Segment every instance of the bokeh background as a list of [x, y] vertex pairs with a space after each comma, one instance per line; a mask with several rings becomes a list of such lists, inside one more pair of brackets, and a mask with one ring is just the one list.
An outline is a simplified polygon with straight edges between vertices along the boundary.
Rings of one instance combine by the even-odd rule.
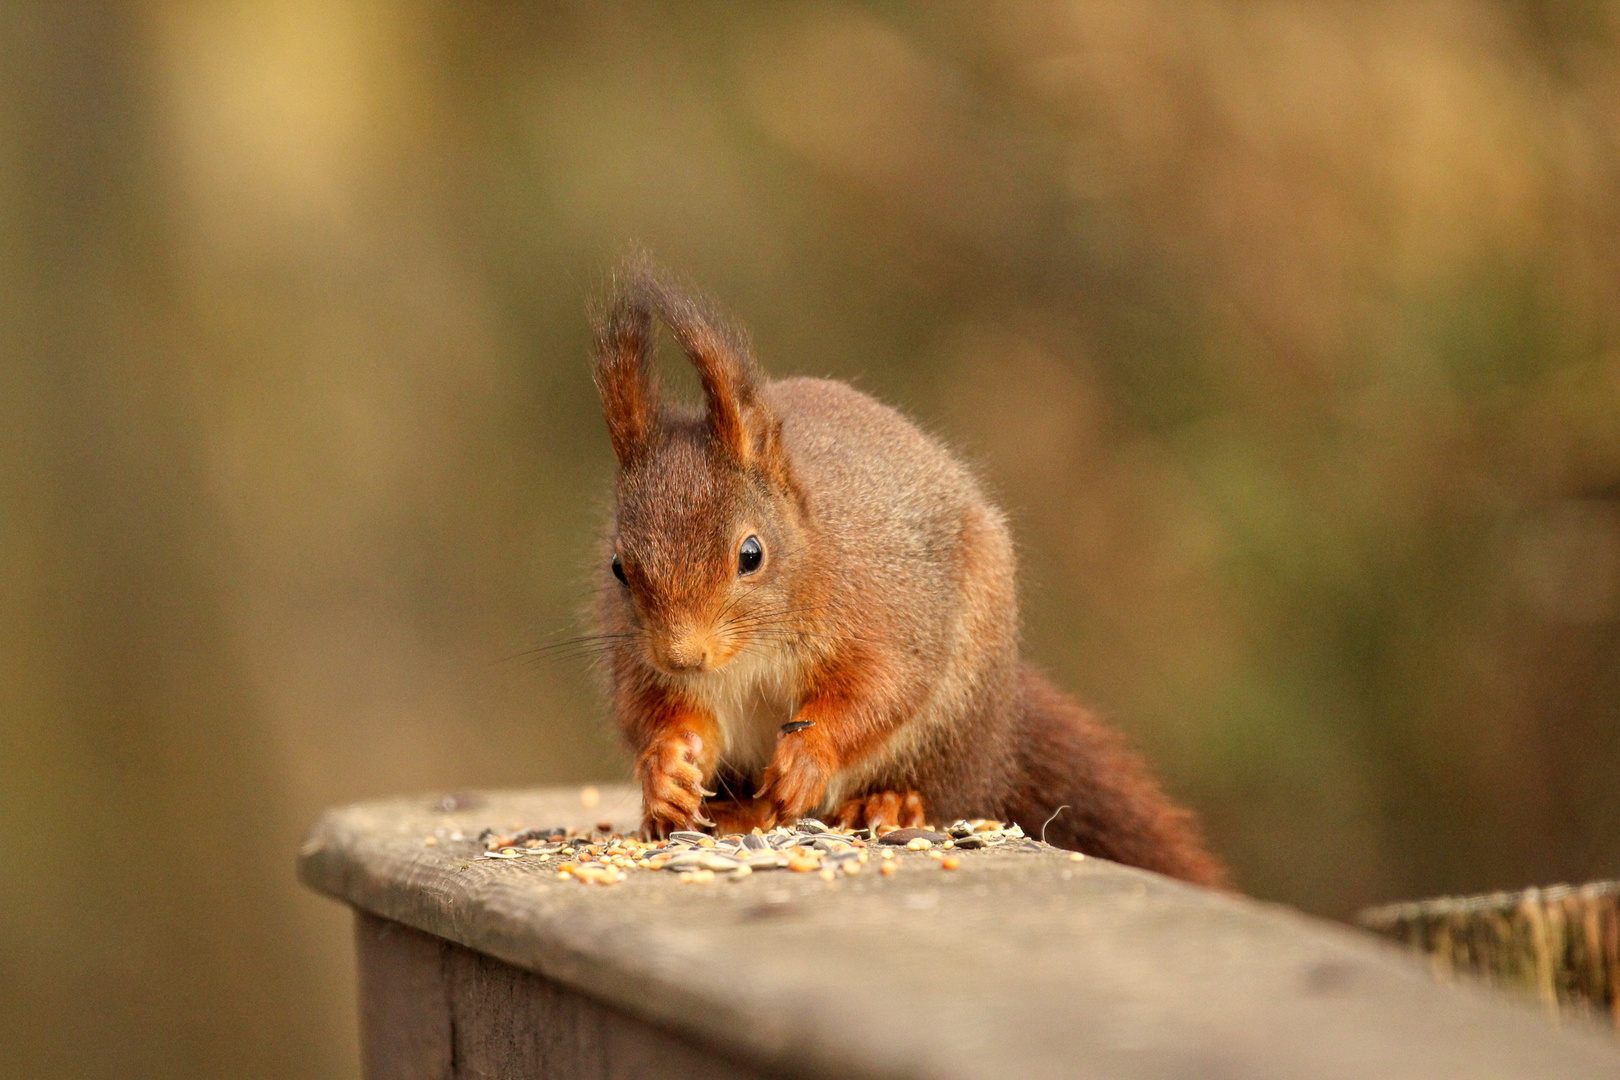
[[587, 372], [585, 305], [631, 239], [706, 285], [749, 326], [772, 372], [837, 375], [897, 404], [970, 457], [1010, 511], [1023, 549], [1027, 652], [1127, 731], [1192, 805], [1247, 891], [1336, 918], [1377, 900], [1620, 875], [1620, 7], [1612, 3], [510, 3], [407, 0], [219, 0], [102, 4], [13, 0], [0, 6], [0, 841], [0, 1074], [33, 1077], [348, 1077], [357, 1073], [346, 913], [293, 883], [298, 836], [324, 806], [389, 793], [586, 781], [625, 773], [587, 668], [524, 656], [573, 626], [612, 468]]

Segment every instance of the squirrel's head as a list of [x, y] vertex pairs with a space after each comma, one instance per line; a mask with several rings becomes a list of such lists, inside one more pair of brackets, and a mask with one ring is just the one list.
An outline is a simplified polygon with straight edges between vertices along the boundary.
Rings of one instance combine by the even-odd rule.
[[[602, 574], [603, 604], [615, 628], [641, 643], [647, 663], [670, 675], [694, 675], [720, 668], [751, 645], [777, 645], [790, 640], [785, 627], [802, 569], [803, 502], [782, 446], [781, 422], [759, 394], [761, 379], [746, 340], [705, 304], [676, 290], [641, 259], [620, 275], [612, 301], [596, 321], [595, 376], [618, 465], [614, 525]], [[700, 414], [664, 405], [652, 365], [654, 315], [664, 322], [699, 374], [705, 401]]]

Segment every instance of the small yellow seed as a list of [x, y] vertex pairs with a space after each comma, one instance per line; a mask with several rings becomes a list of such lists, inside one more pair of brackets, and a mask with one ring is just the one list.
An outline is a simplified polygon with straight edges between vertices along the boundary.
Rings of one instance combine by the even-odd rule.
[[895, 853], [891, 850], [886, 849], [881, 852], [881, 858], [886, 861], [891, 860], [895, 858]]
[[1074, 852], [1069, 855], [1070, 862], [1079, 862], [1085, 860], [1085, 854], [1078, 852]]
[[836, 872], [832, 867], [828, 867], [821, 870], [819, 875], [823, 880], [832, 881], [837, 877]]
[[959, 868], [960, 864], [960, 859], [956, 856], [944, 857], [941, 863], [942, 870], [955, 870]]
[[928, 856], [932, 859], [936, 861], [942, 860], [946, 857], [942, 851], [936, 850], [932, 850], [928, 852]]
[[437, 843], [437, 838], [431, 836], [424, 838], [424, 844], [427, 846], [435, 846]]
[[892, 862], [883, 862], [880, 868], [880, 873], [884, 876], [892, 876], [897, 870], [896, 864]]
[[907, 842], [905, 846], [907, 850], [918, 851], [927, 850], [933, 845], [926, 839], [919, 837]]

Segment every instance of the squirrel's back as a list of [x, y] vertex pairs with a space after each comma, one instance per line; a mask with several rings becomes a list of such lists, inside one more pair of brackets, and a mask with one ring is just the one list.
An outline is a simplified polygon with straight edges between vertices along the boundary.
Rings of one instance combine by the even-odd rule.
[[[762, 393], [782, 421], [782, 439], [814, 520], [822, 546], [814, 553], [843, 574], [881, 586], [886, 601], [907, 603], [899, 585], [916, 591], [912, 625], [931, 623], [944, 614], [925, 606], [959, 586], [962, 533], [970, 523], [997, 541], [977, 555], [978, 561], [1004, 562], [1009, 591], [1013, 576], [1013, 548], [1004, 521], [969, 472], [939, 443], [894, 409], [839, 381], [796, 378], [769, 382]], [[1006, 624], [1016, 626], [1015, 608]]]

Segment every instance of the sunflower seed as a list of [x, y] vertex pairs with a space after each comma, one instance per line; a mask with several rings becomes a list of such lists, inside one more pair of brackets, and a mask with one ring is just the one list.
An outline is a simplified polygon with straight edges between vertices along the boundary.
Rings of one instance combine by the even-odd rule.
[[663, 864], [663, 869], [671, 871], [681, 872], [702, 869], [705, 856], [702, 852], [685, 852], [670, 857]]
[[880, 838], [879, 844], [908, 846], [911, 841], [919, 839], [926, 840], [929, 844], [940, 843], [950, 838], [947, 834], [920, 828], [910, 828], [893, 831]]

